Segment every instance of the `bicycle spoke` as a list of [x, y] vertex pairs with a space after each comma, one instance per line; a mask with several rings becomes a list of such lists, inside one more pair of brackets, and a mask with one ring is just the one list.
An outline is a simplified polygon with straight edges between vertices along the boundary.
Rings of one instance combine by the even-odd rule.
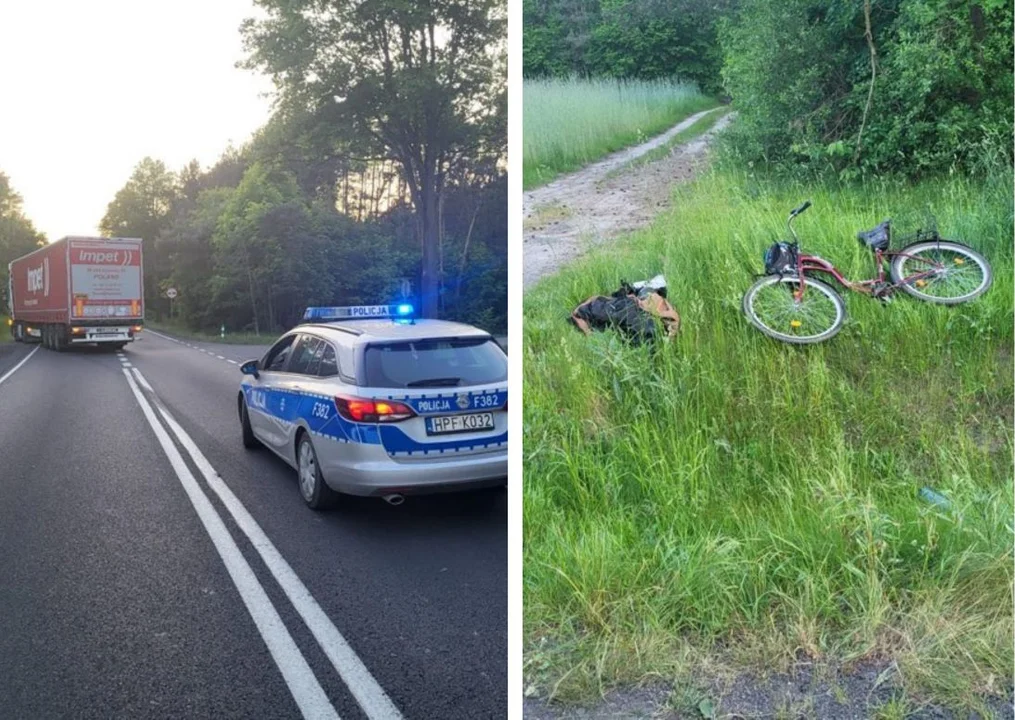
[[752, 310], [756, 319], [775, 333], [789, 337], [807, 338], [819, 335], [831, 328], [838, 318], [839, 312], [837, 304], [822, 291], [809, 283], [799, 301], [795, 298], [800, 284], [796, 281], [786, 280], [770, 284], [759, 289], [755, 294], [752, 301]]
[[[906, 282], [915, 292], [928, 298], [945, 299], [959, 298], [973, 293], [981, 286], [985, 279], [985, 271], [975, 259], [959, 251], [944, 248], [940, 249], [929, 249], [914, 256], [905, 258], [902, 265], [904, 276], [908, 276]], [[909, 268], [914, 265], [916, 272], [909, 272]]]

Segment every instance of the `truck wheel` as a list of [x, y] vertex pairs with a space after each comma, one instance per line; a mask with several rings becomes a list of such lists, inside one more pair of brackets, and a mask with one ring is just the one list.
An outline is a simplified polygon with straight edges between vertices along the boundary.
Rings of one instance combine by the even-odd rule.
[[58, 325], [54, 327], [54, 337], [53, 341], [54, 345], [54, 349], [58, 352], [62, 352], [66, 350], [67, 346], [66, 329], [63, 325]]
[[50, 333], [50, 329], [48, 325], [43, 325], [40, 330], [41, 334], [41, 340], [42, 346], [46, 349], [51, 349], [51, 343], [50, 341], [51, 337]]
[[24, 342], [23, 333], [23, 326], [19, 323], [14, 323], [11, 327], [11, 333], [13, 338], [15, 342]]

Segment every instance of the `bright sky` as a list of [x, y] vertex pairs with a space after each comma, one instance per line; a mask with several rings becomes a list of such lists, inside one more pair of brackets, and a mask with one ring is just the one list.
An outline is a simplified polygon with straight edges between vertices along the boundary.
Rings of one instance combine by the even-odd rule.
[[67, 235], [94, 235], [107, 206], [143, 156], [150, 155], [177, 171], [194, 157], [207, 169], [231, 142], [238, 146], [269, 118], [270, 100], [262, 95], [271, 90], [271, 81], [255, 72], [233, 67], [243, 56], [239, 24], [254, 13], [252, 0], [173, 0], [169, 2], [140, 2], [136, 0], [51, 0], [47, 2], [0, 0], [0, 167], [23, 198], [25, 213], [51, 241]]

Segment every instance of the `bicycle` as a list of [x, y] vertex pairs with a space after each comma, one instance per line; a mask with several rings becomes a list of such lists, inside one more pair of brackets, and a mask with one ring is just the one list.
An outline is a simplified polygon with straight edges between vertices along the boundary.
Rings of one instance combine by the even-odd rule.
[[791, 212], [787, 224], [793, 242], [775, 242], [764, 254], [765, 274], [752, 285], [744, 295], [742, 309], [752, 325], [771, 338], [794, 344], [808, 344], [828, 340], [838, 333], [847, 317], [843, 297], [827, 283], [815, 278], [815, 274], [830, 276], [846, 289], [888, 301], [897, 289], [923, 301], [951, 305], [970, 301], [987, 291], [993, 280], [991, 266], [982, 255], [964, 244], [942, 239], [932, 225], [930, 230], [920, 230], [906, 240], [914, 240], [897, 251], [891, 250], [891, 220], [886, 220], [872, 230], [858, 232], [857, 239], [874, 253], [878, 273], [874, 278], [856, 281], [849, 280], [831, 263], [821, 257], [800, 252], [799, 239], [792, 227], [793, 220], [811, 206], [809, 199]]

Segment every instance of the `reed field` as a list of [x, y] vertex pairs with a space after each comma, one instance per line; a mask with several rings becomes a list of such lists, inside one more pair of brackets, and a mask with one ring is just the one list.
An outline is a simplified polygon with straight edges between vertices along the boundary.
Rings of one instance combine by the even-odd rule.
[[626, 81], [572, 78], [566, 79], [526, 80], [524, 84], [523, 123], [523, 184], [526, 189], [547, 183], [560, 174], [575, 170], [619, 149], [648, 140], [691, 114], [718, 105], [715, 99], [703, 95], [693, 85], [672, 81]]
[[[526, 292], [524, 315], [524, 591], [527, 687], [534, 693], [573, 701], [593, 699], [610, 687], [649, 680], [783, 669], [801, 661], [838, 666], [868, 661], [895, 663], [891, 679], [910, 697], [962, 709], [982, 709], [983, 698], [1010, 692], [1013, 657], [1013, 277], [1011, 172], [999, 170], [986, 182], [953, 177], [913, 185], [886, 180], [851, 186], [769, 180], [732, 170], [716, 170], [676, 190], [676, 202], [654, 224], [578, 262]], [[762, 270], [762, 252], [784, 235], [787, 212], [807, 198], [815, 204], [794, 222], [804, 250], [831, 259], [852, 278], [873, 277], [873, 255], [855, 241], [855, 233], [888, 218], [934, 212], [942, 236], [968, 243], [989, 258], [996, 276], [988, 293], [970, 304], [938, 307], [901, 294], [888, 304], [842, 290], [850, 318], [840, 334], [825, 344], [798, 347], [770, 340], [748, 324], [740, 309], [742, 295]], [[684, 325], [678, 338], [653, 348], [627, 345], [610, 332], [586, 337], [568, 324], [569, 311], [586, 298], [662, 272]], [[525, 173], [555, 157], [575, 157], [596, 142], [563, 137], [568, 121], [587, 114], [567, 110], [569, 93], [591, 91], [582, 84], [526, 84]], [[645, 91], [640, 117], [652, 116], [655, 91]], [[938, 505], [920, 498], [924, 487], [947, 499]], [[610, 114], [605, 101], [591, 104], [595, 116]], [[549, 103], [561, 103], [561, 112], [546, 120]]]

